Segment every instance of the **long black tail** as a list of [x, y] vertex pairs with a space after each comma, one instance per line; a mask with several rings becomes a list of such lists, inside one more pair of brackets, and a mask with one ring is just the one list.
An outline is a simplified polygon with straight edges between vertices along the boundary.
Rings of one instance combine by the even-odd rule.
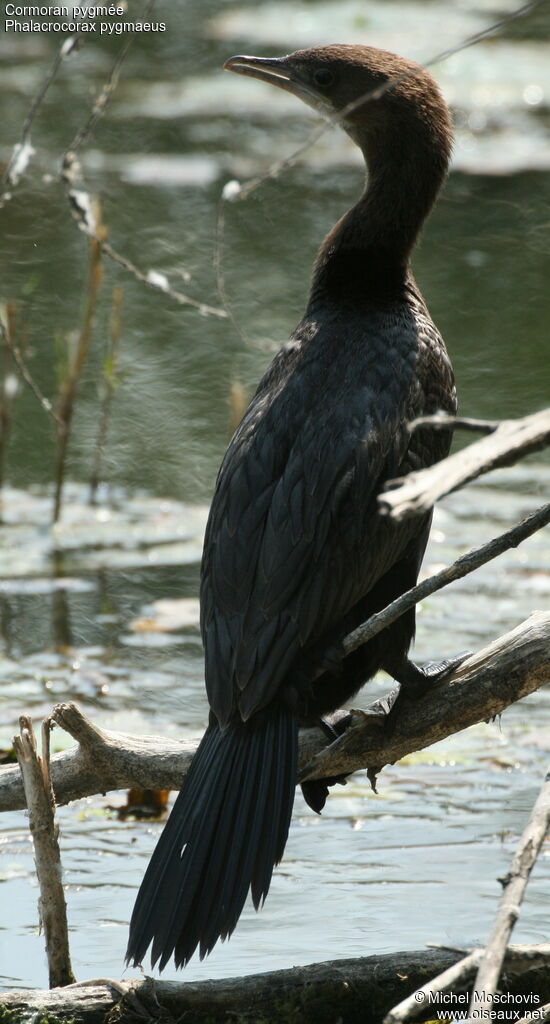
[[232, 723], [223, 733], [216, 727], [208, 728], [192, 761], [192, 765], [146, 871], [132, 915], [126, 961], [138, 965], [152, 942], [151, 961], [162, 969], [174, 953], [176, 966], [185, 966], [199, 945], [201, 959], [211, 951], [219, 938], [228, 938], [235, 928], [250, 888], [256, 910], [263, 903], [268, 891], [274, 865], [281, 861], [288, 833], [296, 782], [298, 725], [296, 719], [284, 707], [267, 711], [264, 722]]

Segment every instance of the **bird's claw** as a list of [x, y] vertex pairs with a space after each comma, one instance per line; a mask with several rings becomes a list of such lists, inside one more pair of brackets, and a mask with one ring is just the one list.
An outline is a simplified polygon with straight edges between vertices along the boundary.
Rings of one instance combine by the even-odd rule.
[[473, 652], [469, 651], [464, 651], [453, 657], [437, 662], [430, 662], [424, 665], [420, 669], [429, 684], [435, 683], [444, 679], [455, 671]]
[[430, 662], [422, 666], [416, 665], [408, 660], [396, 676], [400, 686], [398, 702], [404, 698], [415, 700], [420, 699], [427, 691], [450, 675], [471, 655], [471, 651], [464, 651], [453, 657], [437, 662]]

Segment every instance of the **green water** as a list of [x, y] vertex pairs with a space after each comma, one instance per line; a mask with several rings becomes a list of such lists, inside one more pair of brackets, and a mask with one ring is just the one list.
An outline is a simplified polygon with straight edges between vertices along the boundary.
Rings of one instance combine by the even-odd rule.
[[[214, 261], [217, 246], [232, 311], [240, 325], [179, 306], [106, 259], [91, 349], [77, 405], [68, 468], [71, 489], [55, 545], [47, 525], [54, 450], [52, 423], [26, 386], [17, 393], [6, 459], [0, 591], [0, 742], [8, 744], [22, 710], [39, 719], [56, 700], [76, 699], [105, 727], [182, 734], [199, 734], [206, 717], [199, 632], [191, 624], [171, 634], [139, 634], [131, 626], [157, 598], [196, 598], [202, 521], [230, 428], [229, 392], [237, 381], [249, 394], [270, 358], [269, 348], [285, 340], [303, 311], [312, 259], [322, 236], [363, 188], [363, 173], [352, 149], [333, 129], [279, 180], [266, 182], [246, 201], [226, 205], [223, 244], [216, 240], [220, 192], [226, 180], [264, 173], [273, 160], [293, 150], [314, 123], [310, 111], [253, 83], [223, 75], [219, 67], [231, 52], [281, 52], [325, 36], [393, 46], [412, 56], [426, 56], [487, 23], [473, 6], [454, 7], [441, 39], [433, 34], [449, 5], [400, 3], [284, 6], [291, 20], [271, 4], [157, 3], [155, 17], [167, 21], [169, 32], [138, 39], [127, 57], [112, 105], [81, 153], [87, 185], [100, 197], [113, 246], [145, 270], [153, 268], [195, 299], [219, 307]], [[247, 910], [232, 942], [186, 972], [189, 978], [236, 974], [342, 956], [418, 947], [428, 940], [470, 944], [485, 937], [498, 895], [496, 876], [503, 874], [541, 779], [549, 745], [549, 692], [541, 690], [493, 724], [479, 727], [383, 773], [377, 798], [360, 775], [332, 797], [321, 820], [298, 800], [289, 845], [262, 915]], [[454, 359], [462, 413], [491, 418], [526, 414], [547, 404], [550, 396], [548, 325], [550, 321], [550, 87], [540, 54], [550, 35], [546, 11], [437, 71], [452, 96], [458, 128], [455, 167], [415, 254], [415, 272]], [[18, 302], [29, 369], [45, 395], [55, 395], [59, 341], [80, 326], [86, 293], [87, 248], [57, 177], [59, 157], [85, 119], [92, 99], [104, 82], [121, 41], [103, 39], [86, 46], [61, 68], [31, 133], [36, 156], [0, 218], [0, 299]], [[104, 810], [123, 796], [71, 804], [60, 816], [75, 971], [80, 978], [120, 973], [132, 900], [160, 825], [115, 821]], [[420, 660], [480, 646], [549, 601], [548, 540], [540, 535], [479, 574], [424, 603], [416, 651]], [[433, 568], [503, 529], [548, 497], [548, 465], [536, 462], [501, 474], [446, 501], [438, 512], [425, 567]], [[44, 985], [43, 940], [36, 935], [36, 892], [24, 814], [8, 814], [0, 838], [0, 984]], [[0, 36], [2, 111], [0, 159], [7, 160], [30, 101], [55, 53], [54, 39]], [[103, 516], [83, 512], [99, 417], [98, 392], [114, 284], [124, 288], [119, 369], [104, 465]], [[549, 855], [534, 871], [516, 941], [547, 940]]]

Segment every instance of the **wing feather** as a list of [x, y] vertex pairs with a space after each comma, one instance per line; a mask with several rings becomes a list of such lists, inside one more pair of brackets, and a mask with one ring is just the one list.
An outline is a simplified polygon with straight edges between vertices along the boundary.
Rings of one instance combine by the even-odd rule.
[[397, 525], [376, 515], [376, 497], [384, 481], [408, 471], [417, 461], [424, 465], [434, 461], [449, 442], [433, 431], [409, 436], [406, 421], [433, 409], [434, 402], [449, 408], [449, 381], [443, 379], [428, 398], [422, 387], [422, 366], [434, 375], [433, 340], [418, 310], [407, 325], [392, 319], [379, 326], [380, 344], [375, 331], [369, 345], [360, 350], [348, 337], [334, 338], [329, 321], [315, 331], [310, 324], [301, 341], [299, 329], [292, 348], [281, 352], [264, 378], [226, 454], [219, 476], [206, 535], [201, 584], [202, 626], [206, 652], [206, 683], [211, 704], [222, 725], [237, 708], [244, 719], [271, 701], [300, 652], [332, 630], [403, 553], [421, 527], [414, 519]]

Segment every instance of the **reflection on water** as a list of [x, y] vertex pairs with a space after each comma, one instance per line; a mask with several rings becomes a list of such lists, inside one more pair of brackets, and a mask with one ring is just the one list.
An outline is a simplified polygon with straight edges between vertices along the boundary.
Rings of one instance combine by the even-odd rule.
[[[6, 468], [0, 567], [0, 746], [8, 746], [22, 709], [39, 719], [58, 700], [76, 699], [106, 728], [197, 735], [206, 720], [201, 648], [193, 614], [160, 632], [135, 626], [155, 613], [155, 599], [197, 599], [199, 554], [205, 511], [228, 432], [230, 386], [237, 381], [250, 391], [269, 358], [263, 343], [284, 341], [301, 314], [313, 255], [322, 235], [363, 188], [363, 172], [339, 134], [330, 131], [304, 162], [242, 203], [227, 206], [223, 259], [227, 290], [242, 328], [259, 346], [246, 346], [232, 324], [174, 306], [160, 293], [145, 289], [113, 264], [106, 266], [91, 354], [76, 415], [67, 505], [56, 535], [48, 531], [49, 501], [41, 487], [52, 479], [52, 426], [28, 390], [18, 393]], [[427, 941], [468, 944], [484, 939], [509, 859], [543, 775], [549, 744], [550, 698], [543, 690], [506, 711], [500, 723], [483, 724], [383, 772], [376, 797], [361, 775], [333, 793], [320, 819], [298, 798], [287, 851], [262, 914], [247, 910], [231, 943], [186, 971], [188, 979], [250, 972], [331, 958], [418, 947]], [[537, 33], [513, 31], [437, 71], [458, 112], [457, 167], [468, 167], [468, 141], [486, 170], [523, 168], [518, 175], [452, 175], [415, 256], [415, 271], [452, 352], [464, 414], [494, 417], [525, 414], [547, 403], [550, 390], [547, 327], [550, 317], [549, 174], [531, 168], [548, 166], [548, 66], [537, 59], [547, 33], [537, 20]], [[215, 72], [230, 51], [272, 50], [271, 3], [253, 8], [195, 0], [179, 8], [157, 3], [172, 31], [135, 42], [111, 109], [83, 155], [88, 182], [101, 194], [113, 244], [141, 266], [169, 274], [174, 286], [217, 306], [213, 254], [219, 193], [225, 180], [265, 170], [270, 160], [297, 145], [313, 122], [310, 115], [284, 98]], [[2, 299], [17, 300], [28, 326], [27, 351], [31, 371], [46, 394], [56, 391], [56, 339], [80, 325], [87, 254], [55, 178], [58, 156], [83, 121], [92, 93], [104, 79], [117, 46], [108, 41], [87, 47], [62, 69], [32, 136], [38, 154], [11, 204], [1, 214]], [[63, 807], [59, 815], [75, 971], [79, 978], [119, 974], [134, 895], [161, 825], [115, 821], [105, 809], [123, 798], [113, 794]], [[421, 661], [480, 646], [549, 601], [549, 542], [541, 535], [422, 604], [415, 652]], [[548, 497], [549, 465], [539, 462], [507, 470], [446, 500], [438, 511], [425, 565], [428, 571], [497, 533]], [[24, 814], [8, 814], [0, 835], [0, 983], [5, 986], [46, 984], [42, 939], [36, 935], [36, 885]], [[83, 505], [97, 428], [97, 388], [114, 283], [124, 288], [120, 367], [107, 453], [105, 501], [93, 511]], [[8, 99], [2, 146], [5, 158], [51, 55], [50, 41], [38, 36], [8, 45], [0, 39], [0, 82]], [[411, 16], [418, 34], [397, 49], [432, 41], [431, 18], [441, 5], [425, 4], [373, 4], [371, 25], [354, 24], [374, 42], [383, 15], [395, 32]], [[518, 942], [547, 939], [549, 854], [538, 859], [516, 936]], [[332, 6], [335, 32], [349, 23], [357, 6]], [[318, 20], [319, 4], [295, 5], [294, 10]], [[289, 20], [287, 50], [299, 45]], [[483, 17], [463, 4], [459, 18]], [[385, 685], [381, 679], [370, 686], [367, 699]]]

